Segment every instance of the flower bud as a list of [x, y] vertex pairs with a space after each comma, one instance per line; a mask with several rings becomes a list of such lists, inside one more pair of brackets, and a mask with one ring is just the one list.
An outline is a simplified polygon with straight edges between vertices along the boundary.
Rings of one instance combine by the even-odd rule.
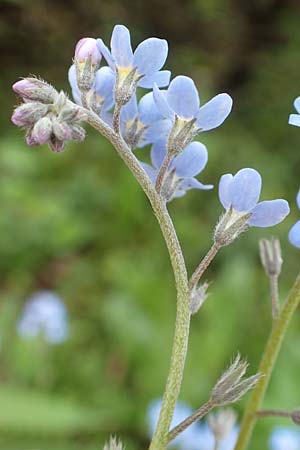
[[291, 413], [291, 418], [293, 422], [297, 425], [300, 425], [300, 411], [298, 410], [296, 410]]
[[49, 140], [48, 144], [52, 151], [59, 153], [63, 151], [65, 146], [65, 142], [58, 139], [53, 135], [52, 135], [50, 140]]
[[81, 38], [76, 45], [74, 59], [78, 61], [80, 63], [84, 63], [90, 56], [91, 60], [91, 63], [96, 66], [99, 66], [102, 56], [98, 48], [96, 39], [92, 38]]
[[72, 140], [80, 142], [84, 140], [86, 134], [85, 129], [78, 125], [73, 125], [71, 128], [71, 138]]
[[21, 105], [15, 109], [11, 118], [13, 123], [18, 126], [27, 126], [32, 125], [48, 113], [48, 106], [43, 104], [33, 102], [35, 103], [26, 103]]
[[207, 298], [208, 296], [207, 291], [209, 284], [208, 282], [205, 282], [197, 288], [193, 289], [190, 295], [190, 311], [192, 315], [196, 314]]
[[223, 374], [219, 379], [216, 384], [212, 391], [211, 400], [216, 406], [223, 406], [237, 401], [250, 389], [254, 387], [260, 378], [260, 374], [257, 374], [248, 378], [242, 379], [247, 369], [248, 365], [246, 361], [241, 361], [239, 354], [230, 366]]
[[215, 414], [209, 414], [207, 421], [209, 426], [212, 431], [214, 436], [217, 443], [224, 439], [232, 430], [236, 422], [237, 416], [235, 412], [231, 409], [227, 409], [219, 411]]
[[66, 141], [71, 139], [72, 137], [72, 131], [70, 126], [65, 122], [59, 121], [58, 119], [54, 119], [53, 122], [53, 132], [57, 139], [61, 141]]
[[265, 239], [260, 240], [259, 244], [260, 254], [261, 261], [267, 275], [270, 276], [279, 276], [281, 271], [282, 262], [283, 262], [281, 254], [281, 250], [280, 241], [277, 239], [273, 238], [269, 240]]
[[48, 142], [50, 138], [52, 131], [52, 123], [51, 119], [47, 117], [43, 117], [36, 122], [33, 128], [31, 135], [31, 137], [36, 144], [44, 144]]
[[32, 77], [28, 77], [14, 83], [12, 87], [15, 93], [22, 97], [24, 101], [37, 101], [45, 104], [54, 102], [57, 94], [57, 92], [52, 86], [45, 82], [36, 78]]

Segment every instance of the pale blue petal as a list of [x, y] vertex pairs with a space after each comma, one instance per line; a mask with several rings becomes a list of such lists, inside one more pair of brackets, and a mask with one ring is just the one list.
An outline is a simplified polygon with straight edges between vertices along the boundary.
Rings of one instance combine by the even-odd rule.
[[94, 88], [97, 95], [104, 99], [103, 108], [107, 110], [111, 109], [114, 103], [114, 92], [115, 78], [115, 74], [109, 66], [104, 66], [97, 71], [95, 75], [95, 83]]
[[232, 108], [232, 99], [229, 95], [224, 93], [216, 96], [200, 108], [200, 109], [197, 115], [197, 120], [196, 124], [201, 130], [206, 131], [213, 129], [221, 125], [230, 113]]
[[123, 68], [132, 67], [133, 58], [133, 54], [131, 45], [130, 34], [129, 30], [123, 25], [116, 25], [113, 30], [111, 41], [111, 52], [117, 66]]
[[221, 177], [219, 184], [219, 198], [222, 205], [226, 210], [230, 205], [231, 203], [230, 194], [230, 187], [233, 179], [233, 175], [231, 174], [226, 174]]
[[124, 105], [121, 110], [120, 121], [126, 123], [127, 123], [133, 120], [137, 117], [138, 112], [138, 108], [136, 95], [133, 95], [129, 101], [129, 102]]
[[190, 177], [192, 178], [184, 178], [181, 182], [179, 186], [180, 190], [187, 190], [194, 189], [205, 190], [209, 190], [213, 188], [214, 186], [210, 184], [205, 185], [197, 180], [198, 179], [194, 178]]
[[133, 60], [133, 66], [137, 68], [137, 73], [140, 75], [144, 75], [148, 76], [160, 70], [164, 64], [166, 60], [168, 53], [168, 45], [167, 41], [163, 39], [153, 38], [149, 38], [140, 43], [136, 49], [134, 53]]
[[294, 102], [294, 106], [298, 113], [300, 114], [300, 96], [296, 98]]
[[195, 117], [198, 111], [200, 102], [198, 92], [194, 83], [192, 79], [188, 77], [184, 76], [178, 76], [171, 81], [171, 82], [167, 92], [167, 101], [169, 105], [176, 114], [181, 117], [186, 118], [191, 118]]
[[114, 59], [111, 54], [110, 50], [108, 48], [104, 43], [102, 39], [97, 39], [97, 46], [100, 52], [110, 67], [114, 70], [115, 68], [115, 63]]
[[69, 69], [68, 73], [68, 77], [70, 85], [72, 89], [72, 95], [74, 99], [75, 102], [80, 105], [82, 104], [81, 99], [81, 94], [77, 84], [76, 71], [75, 65], [73, 64]]
[[247, 212], [253, 209], [257, 203], [260, 195], [262, 182], [260, 174], [255, 170], [250, 168], [246, 168], [239, 171], [234, 176], [230, 186], [229, 193], [229, 197], [231, 201], [232, 206], [236, 211]]
[[271, 450], [300, 450], [300, 433], [296, 430], [291, 428], [277, 427], [273, 430], [269, 442]]
[[166, 149], [166, 141], [162, 140], [155, 142], [151, 149], [150, 158], [151, 156], [151, 161], [153, 165], [156, 169], [160, 169], [166, 155], [167, 150]]
[[265, 201], [258, 203], [255, 207], [251, 212], [251, 216], [249, 220], [248, 219], [248, 224], [252, 226], [262, 227], [266, 227], [273, 226], [283, 221], [285, 217], [289, 214], [290, 210], [287, 200], [277, 199], [272, 201]]
[[100, 117], [100, 118], [112, 128], [113, 124], [113, 115], [105, 110], [101, 112]]
[[300, 127], [300, 115], [298, 114], [290, 114], [288, 123], [291, 125], [297, 126]]
[[146, 144], [154, 143], [159, 140], [166, 140], [167, 137], [170, 131], [170, 129], [172, 125], [171, 121], [167, 120], [168, 119], [163, 119], [148, 126], [143, 138], [143, 145], [148, 145]]
[[164, 117], [165, 117], [172, 120], [174, 119], [174, 113], [170, 107], [167, 100], [167, 91], [160, 91], [155, 83], [153, 87], [153, 92], [154, 100], [158, 109]]
[[154, 183], [156, 182], [157, 174], [158, 176], [158, 171], [154, 168], [148, 164], [146, 163], [140, 162], [141, 165], [145, 171], [152, 182]]
[[290, 243], [293, 245], [298, 248], [300, 248], [300, 220], [293, 225], [289, 232], [289, 235], [288, 235]]
[[171, 74], [171, 72], [167, 70], [161, 70], [163, 71], [158, 71], [153, 74], [146, 76], [142, 77], [138, 82], [138, 86], [149, 89], [153, 88], [154, 83], [156, 83], [158, 87], [165, 87], [169, 85]]
[[193, 177], [199, 174], [204, 168], [207, 163], [208, 157], [207, 149], [204, 145], [199, 142], [192, 142], [176, 157], [174, 159], [171, 165], [172, 169], [174, 166], [176, 170], [176, 175], [181, 178], [188, 177]]
[[299, 209], [300, 209], [300, 190], [299, 190], [297, 195], [296, 198], [296, 202]]
[[140, 101], [138, 107], [138, 112], [139, 118], [142, 123], [147, 124], [147, 125], [157, 121], [163, 118], [162, 114], [160, 112], [157, 107], [153, 97], [153, 93], [151, 92], [143, 96]]

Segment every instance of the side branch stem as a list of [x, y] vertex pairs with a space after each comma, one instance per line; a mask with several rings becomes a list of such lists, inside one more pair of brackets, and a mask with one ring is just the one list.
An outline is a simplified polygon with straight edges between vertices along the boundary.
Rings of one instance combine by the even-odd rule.
[[271, 275], [269, 276], [270, 282], [270, 287], [272, 306], [272, 315], [274, 321], [278, 316], [279, 310], [279, 300], [278, 281], [278, 275]]
[[210, 249], [206, 255], [202, 260], [192, 275], [189, 281], [189, 289], [191, 290], [196, 286], [203, 274], [209, 266], [221, 247], [217, 243], [213, 243], [212, 247]]
[[170, 163], [173, 157], [168, 151], [167, 153], [160, 169], [156, 180], [155, 188], [158, 193], [160, 193], [165, 176]]
[[273, 326], [260, 363], [259, 371], [262, 375], [253, 391], [251, 396], [243, 418], [237, 443], [234, 450], [245, 450], [247, 447], [254, 429], [257, 419], [256, 413], [259, 409], [263, 401], [271, 376], [275, 364], [284, 338], [291, 319], [300, 302], [300, 273], [299, 273], [292, 288], [287, 297], [278, 318], [273, 322]]

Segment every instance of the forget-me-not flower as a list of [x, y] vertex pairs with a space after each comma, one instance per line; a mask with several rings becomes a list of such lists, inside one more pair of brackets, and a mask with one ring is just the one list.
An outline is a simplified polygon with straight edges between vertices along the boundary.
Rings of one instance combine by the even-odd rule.
[[300, 127], [300, 97], [297, 97], [293, 103], [295, 108], [297, 112], [297, 114], [293, 113], [294, 114], [290, 114], [289, 119], [289, 124]]
[[169, 129], [167, 122], [158, 110], [154, 101], [152, 92], [143, 96], [137, 104], [137, 100], [136, 95], [133, 95], [131, 99], [121, 110], [120, 121], [121, 134], [128, 145], [132, 148], [139, 148], [166, 137]]
[[[198, 181], [195, 177], [203, 170], [207, 163], [208, 158], [206, 146], [198, 142], [192, 142], [177, 156], [172, 159], [166, 172], [161, 190], [161, 193], [167, 201], [171, 201], [174, 198], [182, 197], [189, 189], [201, 189], [206, 190], [214, 187], [211, 185], [205, 185]], [[142, 164], [151, 181], [155, 184], [158, 175], [162, 164], [165, 158], [167, 151], [165, 140], [161, 140], [154, 143], [151, 150], [151, 165], [142, 162]]]
[[[86, 99], [90, 108], [104, 120], [110, 122], [109, 117], [112, 115], [108, 114], [114, 104], [114, 97], [113, 92], [115, 81], [115, 75], [109, 67], [105, 66], [96, 71], [93, 86], [89, 93], [87, 94]], [[76, 76], [76, 68], [74, 64], [69, 69], [68, 77], [71, 87], [74, 100], [77, 104], [81, 105], [81, 93], [78, 87]]]
[[23, 337], [29, 338], [33, 338], [41, 335], [49, 343], [57, 344], [65, 341], [68, 335], [68, 320], [66, 307], [60, 298], [54, 293], [50, 291], [41, 291], [32, 295], [25, 304], [22, 314], [17, 326], [18, 333]]
[[191, 78], [184, 76], [177, 76], [171, 82], [167, 90], [160, 90], [157, 85], [154, 85], [153, 94], [158, 108], [165, 117], [170, 120], [172, 128], [169, 140], [169, 151], [175, 153], [179, 153], [193, 138], [198, 132], [211, 130], [221, 125], [230, 113], [232, 108], [232, 99], [228, 94], [224, 93], [217, 95], [204, 105], [200, 107], [200, 98], [196, 86]]
[[272, 432], [269, 441], [269, 446], [270, 450], [300, 450], [300, 432], [296, 429], [280, 427], [276, 427]]
[[[289, 232], [289, 240], [291, 243], [293, 245], [298, 248], [300, 248], [300, 220], [293, 225]], [[300, 191], [299, 191], [296, 198], [297, 205], [300, 210]]]
[[260, 195], [262, 183], [261, 176], [256, 170], [249, 168], [239, 170], [235, 175], [229, 174], [223, 175], [220, 180], [219, 187], [219, 198], [226, 212], [220, 221], [215, 231], [215, 241], [222, 245], [228, 245], [250, 226], [263, 227], [273, 226], [281, 222], [290, 212], [288, 201], [280, 199], [258, 202]]
[[164, 70], [160, 70], [165, 63], [168, 53], [168, 45], [166, 40], [155, 38], [149, 38], [140, 43], [134, 52], [132, 50], [130, 34], [129, 30], [123, 25], [116, 25], [113, 30], [111, 41], [111, 52], [105, 45], [101, 39], [98, 39], [98, 47], [103, 56], [112, 70], [116, 72], [116, 85], [115, 92], [116, 102], [120, 104], [126, 104], [134, 93], [137, 86], [145, 88], [152, 88], [155, 82], [159, 86], [163, 87], [169, 85], [170, 75], [170, 71]]

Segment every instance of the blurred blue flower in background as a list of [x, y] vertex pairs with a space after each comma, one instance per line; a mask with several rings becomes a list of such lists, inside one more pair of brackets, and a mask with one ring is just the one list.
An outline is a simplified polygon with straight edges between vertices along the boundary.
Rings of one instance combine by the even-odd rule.
[[292, 125], [300, 127], [300, 97], [297, 97], [294, 102], [294, 106], [298, 114], [290, 114], [289, 119], [289, 124]]
[[270, 450], [300, 450], [300, 432], [292, 428], [276, 427], [271, 434], [269, 442], [269, 446]]
[[[293, 245], [298, 248], [300, 248], [300, 220], [293, 225], [289, 232], [289, 239], [292, 245]], [[299, 191], [296, 198], [296, 202], [299, 209], [300, 209], [300, 191]]]
[[17, 326], [17, 330], [19, 335], [26, 338], [34, 338], [40, 335], [48, 342], [54, 344], [58, 344], [66, 340], [68, 336], [68, 317], [66, 308], [62, 300], [54, 292], [44, 290], [46, 291], [39, 291], [32, 295], [27, 301], [22, 312], [20, 319]]

